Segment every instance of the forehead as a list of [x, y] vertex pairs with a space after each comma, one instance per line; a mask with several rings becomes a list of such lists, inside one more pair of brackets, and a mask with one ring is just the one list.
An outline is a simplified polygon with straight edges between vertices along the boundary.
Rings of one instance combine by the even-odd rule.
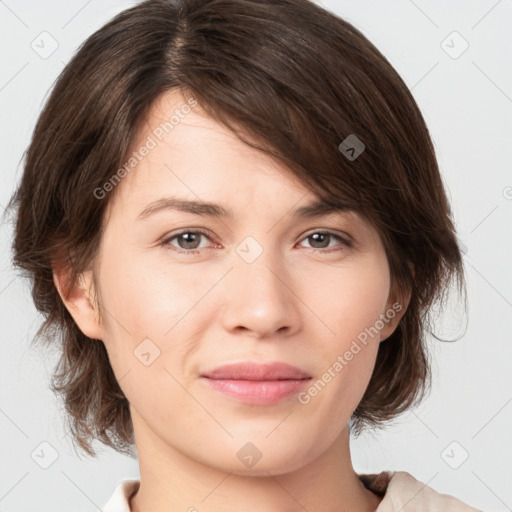
[[315, 197], [314, 193], [302, 184], [289, 168], [270, 155], [243, 142], [227, 127], [208, 116], [197, 102], [193, 107], [180, 90], [172, 90], [165, 93], [156, 100], [140, 125], [124, 161], [124, 167], [130, 169], [117, 186], [124, 191], [115, 190], [126, 200], [133, 201], [137, 198], [160, 192], [163, 187], [169, 192], [182, 190], [186, 195], [204, 198], [208, 195], [222, 196], [229, 195], [235, 199], [240, 194], [247, 196], [258, 194], [263, 178], [267, 186], [271, 184], [290, 194]]
[[286, 215], [302, 219], [342, 213], [345, 218], [365, 223], [359, 215], [341, 202], [327, 204], [297, 178], [290, 169], [273, 157], [244, 143], [230, 130], [207, 115], [198, 103], [194, 104], [188, 100], [189, 96], [178, 90], [172, 90], [161, 95], [153, 104], [146, 119], [142, 122], [128, 156], [145, 154], [118, 186], [124, 190], [117, 192], [109, 206], [123, 213], [132, 220], [148, 218], [155, 211], [162, 210], [186, 212], [229, 220], [245, 215], [267, 215], [276, 218]]

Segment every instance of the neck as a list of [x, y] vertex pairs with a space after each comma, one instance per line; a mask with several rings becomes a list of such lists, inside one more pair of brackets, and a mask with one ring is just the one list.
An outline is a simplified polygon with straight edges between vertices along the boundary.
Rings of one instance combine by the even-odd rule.
[[130, 500], [130, 512], [166, 512], [173, 510], [224, 512], [228, 510], [243, 510], [247, 512], [258, 512], [262, 510], [270, 512], [302, 512], [306, 510], [322, 510], [328, 512], [374, 512], [382, 499], [364, 487], [352, 467], [349, 445], [349, 431], [347, 425], [332, 445], [318, 457], [296, 470], [280, 474], [267, 470], [263, 476], [242, 475], [204, 465], [165, 443], [159, 438], [137, 417], [133, 423], [140, 468], [140, 485], [138, 491]]

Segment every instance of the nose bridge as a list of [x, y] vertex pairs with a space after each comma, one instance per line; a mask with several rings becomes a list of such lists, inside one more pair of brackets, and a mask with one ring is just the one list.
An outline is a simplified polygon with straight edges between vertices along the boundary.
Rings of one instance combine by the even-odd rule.
[[223, 320], [227, 329], [239, 329], [244, 328], [260, 336], [265, 336], [285, 327], [291, 332], [299, 327], [300, 319], [295, 296], [291, 288], [293, 284], [289, 282], [289, 273], [285, 271], [285, 264], [277, 250], [269, 246], [266, 247], [254, 237], [248, 236], [236, 247], [234, 257], [234, 267], [229, 279], [229, 294]]

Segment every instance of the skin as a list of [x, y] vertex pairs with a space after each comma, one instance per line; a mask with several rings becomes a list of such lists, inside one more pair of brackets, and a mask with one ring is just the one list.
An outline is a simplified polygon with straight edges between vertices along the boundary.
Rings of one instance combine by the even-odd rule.
[[[208, 387], [198, 375], [226, 363], [284, 361], [311, 373], [315, 382], [351, 345], [357, 335], [374, 324], [396, 301], [390, 294], [390, 275], [385, 251], [378, 233], [353, 212], [335, 213], [311, 219], [294, 218], [292, 211], [318, 198], [276, 160], [242, 143], [233, 133], [210, 118], [197, 106], [121, 181], [104, 220], [105, 232], [93, 269], [83, 273], [79, 283], [66, 298], [61, 294], [65, 273], [56, 269], [53, 278], [67, 307], [84, 335], [104, 341], [115, 375], [130, 404], [141, 473], [141, 486], [130, 502], [132, 512], [174, 510], [271, 512], [326, 511], [374, 511], [381, 500], [361, 484], [350, 460], [348, 421], [363, 396], [374, 368], [379, 342], [393, 332], [406, 307], [383, 327], [314, 398], [304, 405], [294, 395], [274, 405], [244, 405]], [[221, 219], [166, 209], [138, 221], [137, 216], [152, 201], [169, 196], [213, 202], [233, 211], [233, 219]], [[157, 126], [187, 101], [178, 91], [168, 91], [155, 103], [133, 146], [138, 149]], [[235, 251], [248, 235], [256, 239], [263, 252], [250, 264]], [[134, 350], [148, 337], [161, 353], [147, 366], [134, 356]], [[236, 454], [248, 441], [257, 447], [262, 458], [251, 467], [245, 467]], [[181, 230], [208, 229], [212, 236], [175, 237], [165, 245], [163, 241]], [[334, 236], [315, 241], [310, 235], [326, 230], [354, 241], [350, 248]]]

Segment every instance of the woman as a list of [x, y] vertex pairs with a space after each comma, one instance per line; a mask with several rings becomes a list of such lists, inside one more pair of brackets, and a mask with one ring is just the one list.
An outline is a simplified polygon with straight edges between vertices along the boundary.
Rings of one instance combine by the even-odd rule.
[[50, 342], [59, 334], [63, 353], [52, 386], [63, 396], [75, 441], [90, 455], [94, 438], [126, 454], [137, 450], [141, 479], [121, 481], [103, 511], [223, 510], [312, 511], [476, 510], [454, 497], [442, 495], [403, 471], [358, 476], [352, 467], [348, 436], [385, 423], [420, 402], [429, 386], [430, 372], [424, 343], [425, 315], [454, 278], [464, 293], [463, 263], [429, 132], [411, 93], [383, 55], [355, 27], [307, 0], [151, 0], [124, 11], [90, 37], [62, 72], [36, 125], [20, 185], [11, 203], [16, 206], [15, 263], [30, 273], [35, 304], [47, 318], [37, 335]]

